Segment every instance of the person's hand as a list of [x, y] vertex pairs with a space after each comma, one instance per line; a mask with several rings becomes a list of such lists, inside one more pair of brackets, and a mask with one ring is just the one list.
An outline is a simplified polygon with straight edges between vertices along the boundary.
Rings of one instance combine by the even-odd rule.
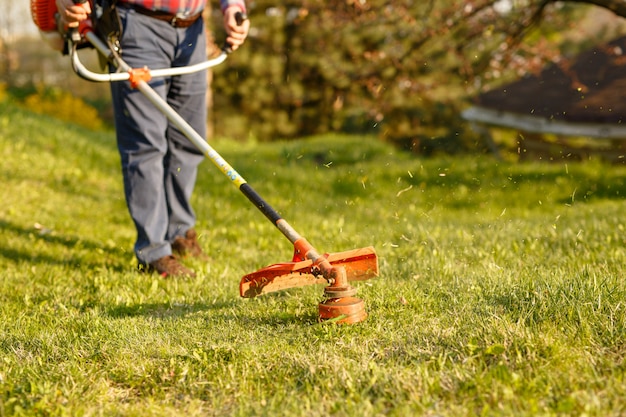
[[62, 23], [68, 27], [78, 27], [79, 23], [89, 18], [89, 16], [92, 12], [90, 2], [86, 1], [80, 4], [75, 4], [73, 0], [56, 0], [57, 7]]
[[[236, 6], [231, 6], [226, 9], [223, 14], [224, 20], [224, 26], [227, 37], [226, 38], [226, 42], [233, 51], [243, 44], [248, 34], [250, 23], [248, 19], [246, 19], [239, 25], [236, 17], [237, 13], [241, 13], [241, 9]], [[66, 1], [64, 0], [56, 0], [59, 1]]]

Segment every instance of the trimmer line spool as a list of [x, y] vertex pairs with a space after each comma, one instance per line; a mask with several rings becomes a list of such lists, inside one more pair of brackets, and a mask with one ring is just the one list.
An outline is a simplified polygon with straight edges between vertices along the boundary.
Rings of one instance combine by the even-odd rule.
[[318, 305], [319, 319], [322, 322], [330, 320], [338, 324], [352, 324], [364, 321], [367, 317], [363, 300], [355, 297], [356, 293], [356, 289], [348, 284], [347, 274], [344, 267], [335, 267], [336, 275], [334, 282], [324, 288], [324, 301]]

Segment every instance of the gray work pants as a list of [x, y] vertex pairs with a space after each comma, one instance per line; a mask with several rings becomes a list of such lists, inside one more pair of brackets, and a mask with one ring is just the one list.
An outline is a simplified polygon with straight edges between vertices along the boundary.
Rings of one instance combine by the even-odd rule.
[[[118, 146], [121, 159], [126, 202], [137, 231], [137, 237], [134, 248], [138, 261], [146, 264], [172, 253], [171, 242], [194, 226], [196, 219], [190, 201], [196, 178], [198, 165], [204, 158], [201, 152], [148, 101], [142, 93], [131, 88], [128, 82], [113, 82], [111, 86]], [[175, 28], [165, 22], [138, 13], [133, 10], [120, 8], [119, 12], [124, 30], [121, 41], [122, 59], [133, 68], [147, 67], [153, 69], [191, 65], [206, 60], [206, 40], [203, 20], [199, 19], [190, 28]], [[206, 70], [193, 74], [152, 80], [148, 84], [202, 136], [206, 137], [206, 93], [207, 87]]]

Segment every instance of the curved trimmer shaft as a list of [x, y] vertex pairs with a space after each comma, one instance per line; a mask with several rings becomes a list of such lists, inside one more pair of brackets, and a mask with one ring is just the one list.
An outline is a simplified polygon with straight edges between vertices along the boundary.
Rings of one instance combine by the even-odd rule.
[[[324, 282], [334, 284], [338, 275], [338, 267], [347, 280], [364, 280], [378, 275], [378, 264], [375, 251], [371, 247], [330, 254], [321, 254], [305, 239], [290, 226], [247, 182], [227, 161], [177, 113], [149, 86], [148, 81], [154, 76], [168, 76], [191, 72], [188, 67], [152, 71], [146, 68], [134, 69], [127, 65], [120, 56], [114, 53], [92, 32], [87, 32], [84, 36], [102, 55], [109, 58], [119, 70], [115, 74], [95, 74], [84, 68], [78, 59], [75, 48], [71, 52], [74, 69], [82, 77], [92, 81], [112, 81], [129, 80], [132, 86], [137, 89], [183, 133], [282, 233], [294, 246], [294, 254], [292, 262], [273, 265], [242, 277], [239, 294], [244, 297], [251, 297], [265, 293], [283, 289]], [[196, 71], [217, 65], [225, 60], [227, 52], [223, 51], [220, 56], [194, 67]]]

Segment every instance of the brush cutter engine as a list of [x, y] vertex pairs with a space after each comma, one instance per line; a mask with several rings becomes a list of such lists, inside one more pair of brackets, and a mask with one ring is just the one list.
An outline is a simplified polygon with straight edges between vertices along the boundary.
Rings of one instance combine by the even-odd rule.
[[91, 28], [92, 24], [90, 20], [81, 23], [78, 28], [68, 28], [62, 23], [55, 0], [31, 0], [31, 14], [33, 21], [39, 30], [42, 37], [53, 49], [67, 53], [66, 44], [67, 37], [71, 35], [74, 43], [78, 45], [83, 43], [80, 35], [80, 31], [87, 27]]
[[70, 28], [63, 24], [55, 0], [30, 0], [31, 16], [43, 39], [55, 50], [68, 54], [68, 41], [78, 48], [93, 46], [85, 37], [86, 32], [95, 31], [99, 37], [113, 49], [119, 52], [119, 44], [118, 40], [121, 35], [121, 26], [115, 8], [115, 0], [73, 0], [77, 4], [83, 4], [89, 2], [92, 12], [90, 18], [82, 22], [75, 28]]

